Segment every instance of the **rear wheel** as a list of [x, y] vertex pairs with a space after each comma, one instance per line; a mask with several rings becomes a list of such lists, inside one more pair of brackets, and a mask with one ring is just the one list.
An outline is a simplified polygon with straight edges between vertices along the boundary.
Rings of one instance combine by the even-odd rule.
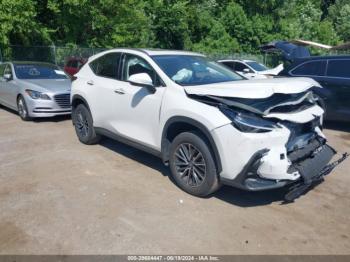
[[20, 116], [23, 121], [27, 121], [31, 120], [31, 117], [29, 115], [27, 106], [25, 101], [23, 97], [21, 96], [19, 96], [17, 100], [17, 107], [19, 116]]
[[172, 176], [179, 187], [188, 193], [197, 196], [204, 197], [218, 190], [220, 186], [216, 166], [210, 149], [205, 139], [199, 134], [195, 132], [185, 132], [177, 136], [172, 142], [170, 152], [170, 167]]
[[96, 133], [93, 126], [93, 122], [92, 117], [90, 112], [86, 107], [85, 105], [81, 104], [79, 104], [73, 112], [73, 117], [72, 117], [75, 128], [76, 133], [80, 141], [85, 144], [90, 145], [98, 143], [101, 137], [98, 135]]

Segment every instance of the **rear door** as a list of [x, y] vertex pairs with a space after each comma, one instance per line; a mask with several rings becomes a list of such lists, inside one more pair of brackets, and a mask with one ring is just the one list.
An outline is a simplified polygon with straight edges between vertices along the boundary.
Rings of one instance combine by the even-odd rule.
[[119, 114], [123, 111], [121, 104], [121, 97], [115, 92], [120, 88], [123, 83], [119, 79], [119, 65], [121, 57], [121, 52], [112, 52], [104, 55], [89, 63], [90, 68], [94, 72], [85, 79], [86, 94], [94, 121], [94, 126], [105, 128], [114, 133], [119, 132], [115, 124]]
[[332, 95], [332, 102], [334, 106], [336, 115], [332, 118], [338, 119], [336, 120], [341, 120], [345, 117], [350, 118], [350, 59], [330, 59], [328, 61], [327, 74], [326, 72], [327, 78], [326, 77], [323, 82], [323, 85], [331, 91]]

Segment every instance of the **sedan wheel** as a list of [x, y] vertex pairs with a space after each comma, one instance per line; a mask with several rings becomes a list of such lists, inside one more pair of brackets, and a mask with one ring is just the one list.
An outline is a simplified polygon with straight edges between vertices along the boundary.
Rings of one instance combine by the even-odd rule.
[[28, 110], [24, 99], [21, 95], [18, 99], [17, 104], [18, 111], [19, 115], [20, 116], [22, 120], [26, 121], [30, 120], [29, 113], [28, 115]]

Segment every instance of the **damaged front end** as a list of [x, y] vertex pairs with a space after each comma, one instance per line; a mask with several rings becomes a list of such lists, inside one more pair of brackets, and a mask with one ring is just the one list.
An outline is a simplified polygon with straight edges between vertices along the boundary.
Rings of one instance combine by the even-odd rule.
[[322, 132], [322, 116], [324, 111], [318, 104], [317, 98], [310, 91], [296, 94], [285, 94], [277, 93], [267, 98], [258, 99], [222, 97], [210, 95], [189, 95], [192, 99], [215, 106], [232, 121], [232, 125], [238, 130], [246, 134], [252, 133], [256, 134], [280, 131], [286, 138], [281, 146], [273, 148], [266, 147], [259, 150], [253, 155], [240, 173], [232, 180], [223, 178], [221, 182], [248, 190], [256, 191], [289, 186], [289, 190], [285, 197], [286, 201], [292, 201], [304, 193], [316, 183], [322, 180], [324, 176], [328, 174], [339, 164], [349, 156], [345, 153], [337, 160], [330, 164], [331, 160], [336, 153], [334, 149], [328, 145], [325, 137]]

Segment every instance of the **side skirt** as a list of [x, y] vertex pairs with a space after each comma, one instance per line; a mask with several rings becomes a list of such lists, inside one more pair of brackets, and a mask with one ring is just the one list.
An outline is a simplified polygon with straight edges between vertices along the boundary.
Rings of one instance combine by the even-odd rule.
[[127, 138], [126, 137], [119, 134], [114, 133], [104, 128], [96, 127], [94, 127], [96, 133], [107, 137], [122, 143], [138, 149], [147, 153], [151, 154], [160, 158], [162, 157], [162, 153], [159, 151], [155, 149], [150, 147], [147, 145], [131, 139]]

